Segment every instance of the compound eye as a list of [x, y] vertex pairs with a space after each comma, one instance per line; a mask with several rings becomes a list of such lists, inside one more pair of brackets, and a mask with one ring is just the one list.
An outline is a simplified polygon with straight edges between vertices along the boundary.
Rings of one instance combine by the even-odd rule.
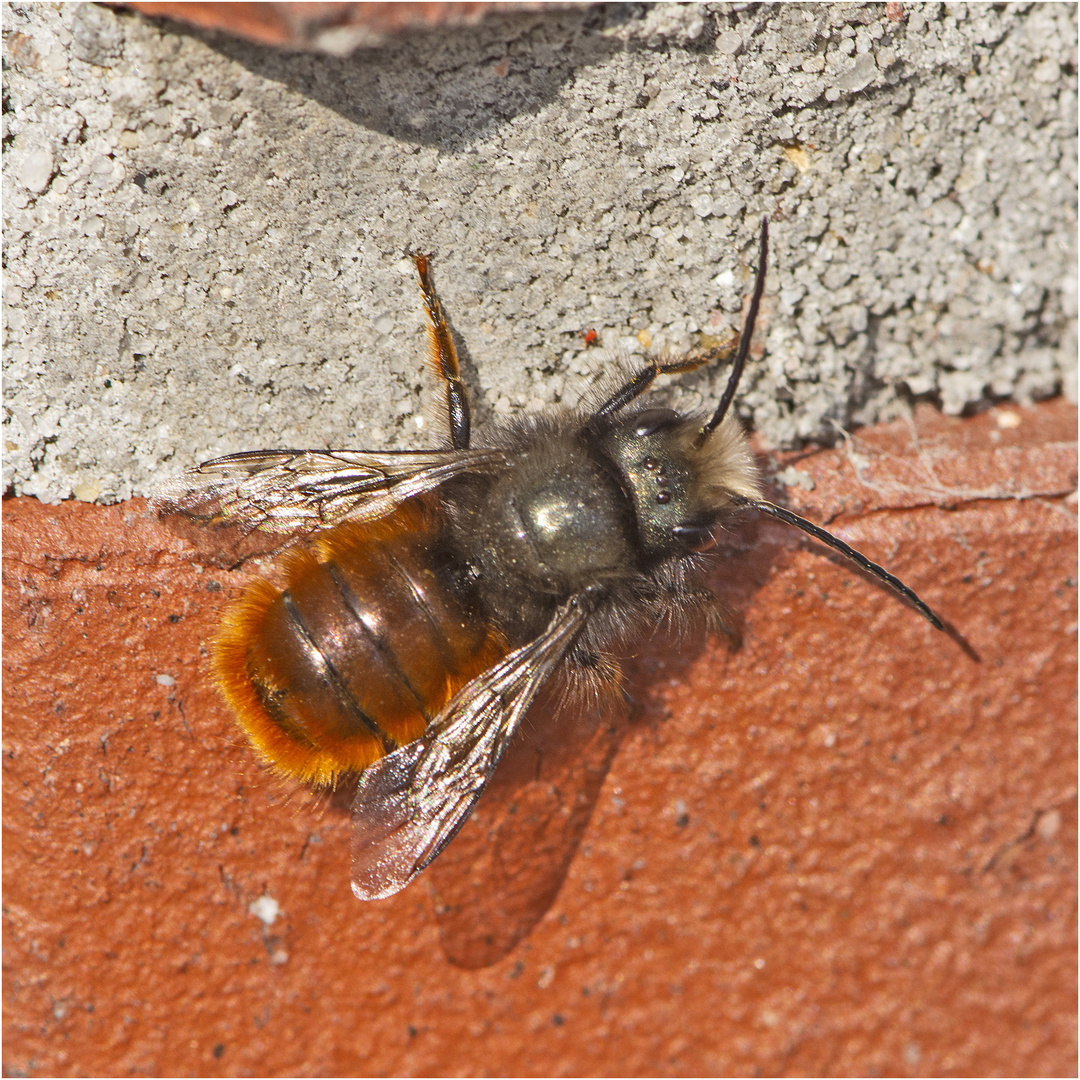
[[715, 546], [716, 540], [711, 529], [703, 525], [679, 525], [674, 527], [673, 532], [675, 537], [688, 552], [704, 552]]
[[662, 408], [651, 408], [643, 411], [632, 419], [634, 434], [640, 437], [649, 436], [678, 418], [678, 414], [673, 410]]

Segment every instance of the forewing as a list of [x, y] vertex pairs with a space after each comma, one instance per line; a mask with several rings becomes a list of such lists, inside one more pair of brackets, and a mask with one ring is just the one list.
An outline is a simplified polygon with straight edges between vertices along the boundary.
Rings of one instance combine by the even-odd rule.
[[583, 599], [577, 595], [561, 607], [541, 637], [515, 651], [464, 687], [431, 724], [424, 736], [372, 764], [360, 778], [353, 806], [352, 890], [359, 899], [382, 899], [402, 890], [440, 853], [470, 813], [524, 715], [539, 690], [573, 642], [587, 617]]
[[500, 450], [472, 450], [405, 452], [282, 450], [244, 452], [208, 461], [160, 484], [151, 497], [151, 506], [160, 517], [193, 524], [226, 538], [223, 543], [234, 546], [254, 532], [271, 534], [277, 542], [270, 547], [281, 548], [313, 532], [336, 525], [345, 520], [368, 521], [387, 516], [405, 500], [432, 490], [454, 476], [497, 469], [506, 461]]

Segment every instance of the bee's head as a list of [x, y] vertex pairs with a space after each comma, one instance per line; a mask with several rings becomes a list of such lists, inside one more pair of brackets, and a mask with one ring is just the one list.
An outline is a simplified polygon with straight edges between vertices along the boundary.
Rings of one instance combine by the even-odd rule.
[[701, 440], [702, 420], [653, 406], [621, 419], [600, 438], [602, 450], [619, 472], [623, 488], [630, 497], [636, 513], [640, 543], [650, 555], [667, 556], [703, 551], [713, 546], [715, 525], [725, 509], [739, 502], [761, 498], [757, 470], [737, 419], [730, 416]]

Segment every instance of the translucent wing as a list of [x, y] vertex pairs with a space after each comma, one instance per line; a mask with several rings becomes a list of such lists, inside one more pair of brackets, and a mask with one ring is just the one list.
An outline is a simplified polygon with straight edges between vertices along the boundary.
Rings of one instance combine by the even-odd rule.
[[162, 517], [181, 519], [244, 538], [254, 532], [277, 534], [286, 543], [345, 520], [368, 521], [386, 516], [406, 500], [433, 489], [450, 478], [466, 473], [491, 471], [506, 463], [503, 453], [492, 449], [445, 451], [397, 452], [273, 450], [238, 453], [206, 462], [160, 484], [151, 497], [152, 508]]
[[353, 805], [352, 890], [359, 899], [381, 899], [399, 892], [437, 857], [470, 813], [534, 697], [574, 641], [588, 614], [580, 594], [562, 605], [541, 637], [507, 655], [503, 660], [465, 686], [431, 724], [424, 736], [374, 763], [361, 776]]

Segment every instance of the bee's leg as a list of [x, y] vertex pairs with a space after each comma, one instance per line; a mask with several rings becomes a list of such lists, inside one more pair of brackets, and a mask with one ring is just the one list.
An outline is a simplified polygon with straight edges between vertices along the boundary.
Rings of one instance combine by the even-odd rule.
[[713, 416], [699, 433], [698, 442], [699, 446], [722, 421], [734, 395], [747, 357], [764, 288], [768, 248], [767, 218], [762, 221], [759, 248], [759, 255], [753, 294], [742, 332], [721, 345], [692, 353], [678, 361], [663, 364], [656, 360], [638, 372], [593, 414], [591, 422], [601, 420], [623, 408], [648, 388], [658, 375], [690, 371], [716, 360], [726, 360], [738, 350], [727, 387]]
[[436, 373], [445, 383], [451, 443], [454, 449], [467, 449], [470, 442], [470, 411], [466, 387], [460, 377], [459, 361], [453, 339], [431, 280], [429, 258], [424, 255], [414, 255], [425, 308], [429, 318], [430, 362]]
[[641, 369], [610, 398], [593, 413], [592, 421], [603, 419], [622, 409], [649, 388], [659, 375], [680, 373], [695, 370], [712, 362], [726, 360], [734, 353], [739, 341], [738, 334], [721, 345], [691, 353], [677, 361], [663, 363], [658, 359], [653, 360], [648, 366]]
[[611, 653], [575, 649], [567, 655], [558, 703], [559, 710], [567, 706], [595, 713], [602, 712], [605, 704], [622, 698], [625, 692], [623, 668], [618, 659]]

